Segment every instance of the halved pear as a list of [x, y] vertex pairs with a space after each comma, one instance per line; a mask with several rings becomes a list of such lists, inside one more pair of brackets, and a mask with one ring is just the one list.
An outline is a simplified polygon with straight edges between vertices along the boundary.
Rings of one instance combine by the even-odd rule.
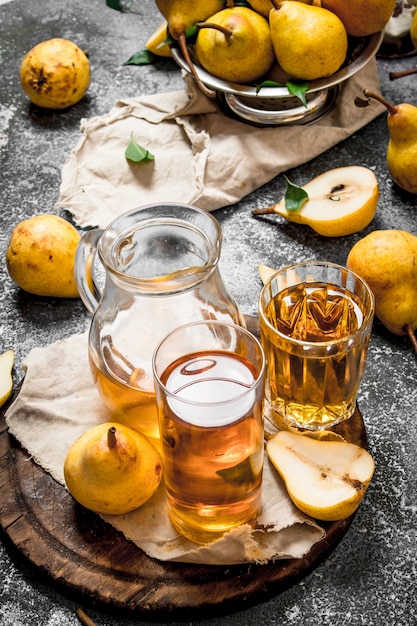
[[168, 57], [172, 57], [170, 46], [166, 41], [168, 37], [168, 25], [167, 20], [161, 23], [151, 35], [145, 44], [145, 48], [157, 56]]
[[318, 520], [333, 521], [345, 519], [355, 512], [361, 501], [374, 474], [375, 466], [373, 458], [369, 452], [360, 446], [345, 441], [317, 440], [301, 434], [281, 430], [265, 445], [270, 460], [284, 481], [290, 498], [301, 511]]
[[13, 383], [12, 372], [14, 364], [14, 351], [10, 349], [0, 355], [0, 407], [4, 404], [10, 396], [12, 392], [13, 387]]
[[306, 183], [302, 188], [308, 194], [308, 198], [298, 210], [288, 211], [285, 206], [285, 197], [278, 203], [266, 209], [257, 209], [253, 214], [277, 213], [291, 222], [308, 225], [319, 234], [328, 237], [336, 237], [348, 235], [358, 232], [368, 226], [376, 213], [379, 195], [379, 188], [377, 178], [372, 170], [363, 166], [348, 166], [329, 170]]

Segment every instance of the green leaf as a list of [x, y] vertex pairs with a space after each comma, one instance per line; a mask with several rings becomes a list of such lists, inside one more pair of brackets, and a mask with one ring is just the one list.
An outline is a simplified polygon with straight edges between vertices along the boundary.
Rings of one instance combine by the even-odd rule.
[[120, 0], [106, 0], [106, 5], [111, 8], [115, 10], [122, 11], [123, 9]]
[[300, 100], [304, 107], [307, 107], [306, 98], [306, 93], [309, 88], [309, 83], [297, 83], [290, 81], [286, 82], [286, 86], [289, 92]]
[[309, 198], [307, 192], [303, 189], [291, 183], [291, 181], [285, 176], [287, 184], [287, 188], [285, 196], [285, 207], [287, 211], [294, 211], [299, 210], [308, 199]]
[[130, 141], [125, 151], [125, 158], [128, 160], [136, 163], [154, 161], [154, 156], [150, 152], [136, 143], [132, 136]]
[[156, 62], [161, 58], [154, 54], [150, 51], [146, 49], [137, 52], [128, 59], [123, 65], [147, 65], [152, 64]]
[[[298, 83], [290, 81], [286, 81], [285, 86], [291, 95], [298, 98], [305, 108], [307, 106], [306, 99], [306, 93], [309, 88], [309, 83]], [[261, 83], [255, 85], [256, 89], [256, 94], [258, 94], [261, 89], [265, 87], [283, 87], [284, 85], [278, 82], [271, 80], [266, 80]]]
[[197, 25], [198, 24], [195, 24], [186, 29], [185, 34], [185, 35], [187, 42], [190, 42], [198, 33], [199, 29]]
[[277, 82], [270, 80], [266, 80], [259, 84], [255, 84], [256, 90], [257, 95], [261, 89], [265, 87], [282, 87], [283, 85]]
[[159, 44], [158, 43], [157, 49], [161, 48], [165, 45], [169, 45], [173, 43], [175, 41], [172, 37], [172, 36], [168, 34], [166, 39]]

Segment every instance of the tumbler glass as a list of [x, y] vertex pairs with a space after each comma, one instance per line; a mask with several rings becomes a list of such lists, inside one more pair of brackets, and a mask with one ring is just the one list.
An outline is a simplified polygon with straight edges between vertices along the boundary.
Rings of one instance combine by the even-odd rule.
[[259, 305], [261, 340], [267, 361], [266, 390], [266, 409], [271, 420], [278, 428], [286, 425], [311, 430], [323, 430], [351, 417], [355, 409], [358, 387], [363, 377], [374, 312], [374, 297], [368, 285], [358, 276], [344, 267], [327, 262], [306, 262], [284, 268], [272, 276], [261, 291]]

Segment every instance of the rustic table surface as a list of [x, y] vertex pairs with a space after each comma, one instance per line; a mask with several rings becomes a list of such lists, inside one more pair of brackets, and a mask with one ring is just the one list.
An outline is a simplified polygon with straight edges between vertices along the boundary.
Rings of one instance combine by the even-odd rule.
[[[119, 98], [183, 89], [183, 81], [179, 69], [171, 59], [146, 67], [123, 66], [124, 61], [142, 47], [161, 19], [152, 0], [131, 0], [132, 10], [119, 13], [107, 6], [105, 0], [64, 0], [28, 2], [24, 0], [0, 1], [0, 57], [1, 61], [0, 102], [1, 204], [0, 225], [0, 351], [15, 349], [15, 383], [23, 378], [22, 361], [30, 349], [86, 329], [91, 319], [81, 302], [39, 298], [22, 293], [9, 279], [5, 264], [5, 253], [12, 228], [21, 220], [41, 212], [53, 212], [58, 197], [62, 166], [80, 137], [80, 120], [108, 112]], [[326, 560], [290, 588], [244, 610], [238, 605], [224, 615], [209, 616], [206, 612], [194, 619], [175, 614], [175, 624], [239, 625], [324, 626], [358, 625], [377, 626], [404, 626], [417, 623], [416, 576], [417, 393], [416, 388], [417, 358], [407, 338], [393, 336], [375, 321], [366, 374], [360, 390], [359, 401], [371, 450], [376, 462], [376, 475], [347, 533]], [[281, 175], [236, 204], [214, 212], [223, 228], [222, 276], [246, 315], [255, 315], [260, 285], [256, 266], [261, 262], [275, 267], [313, 257], [343, 264], [352, 245], [370, 230], [399, 228], [417, 234], [417, 198], [398, 189], [391, 181], [384, 158], [388, 137], [385, 114], [337, 146], [289, 173], [292, 181], [300, 185], [329, 168], [355, 164], [373, 167], [380, 183], [380, 200], [377, 215], [366, 231], [339, 239], [324, 239], [308, 228], [284, 223], [277, 219], [254, 219], [251, 210], [272, 203], [283, 193], [285, 184]], [[25, 560], [3, 532], [0, 536], [0, 624], [13, 626], [76, 626], [76, 608], [82, 606], [98, 626], [148, 624], [144, 615], [127, 615], [98, 606], [58, 585]], [[56, 36], [72, 39], [90, 51], [93, 81], [87, 95], [78, 105], [63, 113], [46, 112], [30, 105], [20, 87], [18, 77], [21, 58], [35, 43]], [[393, 58], [377, 57], [382, 92], [390, 101], [417, 103], [417, 76], [390, 81], [389, 72], [414, 67], [415, 57]]]

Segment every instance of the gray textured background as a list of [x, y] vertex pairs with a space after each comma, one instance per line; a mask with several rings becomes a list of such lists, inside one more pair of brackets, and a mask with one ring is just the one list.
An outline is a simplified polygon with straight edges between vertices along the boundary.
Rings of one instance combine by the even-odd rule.
[[[5, 252], [11, 231], [19, 221], [36, 213], [53, 212], [60, 185], [61, 167], [78, 140], [80, 119], [106, 113], [118, 98], [181, 89], [183, 85], [179, 70], [171, 60], [143, 68], [122, 66], [123, 62], [143, 45], [161, 19], [152, 0], [136, 0], [137, 13], [119, 13], [107, 7], [104, 0], [63, 0], [30, 2], [15, 0], [0, 5], [0, 150], [1, 158], [0, 279], [0, 352], [12, 347], [16, 353], [15, 381], [22, 379], [21, 361], [33, 346], [42, 345], [87, 328], [90, 319], [80, 301], [47, 300], [22, 293], [9, 279], [5, 265]], [[407, 339], [391, 335], [375, 321], [366, 375], [360, 391], [359, 402], [368, 433], [370, 448], [376, 462], [376, 475], [347, 535], [324, 563], [293, 588], [251, 609], [220, 617], [186, 624], [220, 625], [340, 626], [345, 624], [375, 626], [404, 626], [417, 623], [415, 584], [416, 568], [417, 395], [416, 390], [417, 359]], [[309, 258], [345, 263], [348, 250], [361, 237], [373, 229], [398, 228], [417, 233], [416, 198], [395, 188], [386, 169], [385, 152], [388, 139], [385, 114], [368, 126], [323, 155], [288, 173], [293, 182], [300, 185], [330, 167], [358, 164], [374, 168], [380, 184], [380, 201], [377, 215], [369, 227], [357, 235], [332, 240], [318, 236], [309, 229], [273, 218], [255, 219], [250, 210], [273, 203], [285, 190], [282, 175], [233, 206], [214, 212], [222, 225], [224, 240], [221, 266], [222, 276], [246, 313], [255, 315], [260, 285], [256, 267], [261, 262], [275, 267]], [[22, 57], [35, 43], [56, 36], [71, 39], [90, 51], [92, 83], [87, 95], [78, 105], [64, 112], [43, 111], [29, 104], [20, 87], [17, 75]], [[7, 626], [73, 626], [78, 623], [74, 612], [80, 601], [63, 594], [18, 560], [11, 547], [0, 543], [0, 624]], [[388, 72], [414, 66], [415, 58], [399, 60], [378, 59], [383, 94], [396, 103], [405, 101], [417, 104], [417, 76], [389, 82]], [[86, 605], [86, 609], [99, 626], [131, 625], [144, 623], [101, 612]]]

